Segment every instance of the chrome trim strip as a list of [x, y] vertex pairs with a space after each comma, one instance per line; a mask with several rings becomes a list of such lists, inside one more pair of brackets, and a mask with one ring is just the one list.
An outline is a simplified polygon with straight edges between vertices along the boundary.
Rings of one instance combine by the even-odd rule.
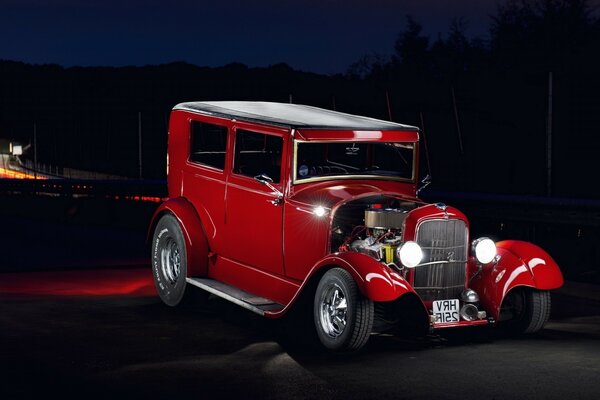
[[247, 309], [259, 315], [264, 316], [265, 312], [257, 307], [243, 301], [237, 298], [203, 283], [201, 281], [191, 278], [186, 278], [186, 282], [190, 284], [200, 288], [235, 304]]
[[469, 260], [444, 260], [440, 261], [435, 261], [419, 264], [413, 268], [418, 268], [422, 266], [435, 265], [443, 264], [458, 263], [465, 263]]

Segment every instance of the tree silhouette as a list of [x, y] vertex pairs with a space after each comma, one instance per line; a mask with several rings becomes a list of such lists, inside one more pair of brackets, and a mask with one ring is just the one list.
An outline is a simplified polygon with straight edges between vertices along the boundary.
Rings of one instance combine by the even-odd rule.
[[491, 50], [495, 56], [495, 61], [507, 66], [527, 65], [533, 68], [544, 68], [548, 70], [557, 70], [565, 68], [574, 55], [591, 41], [597, 38], [597, 28], [591, 16], [591, 9], [587, 0], [511, 0], [503, 5], [499, 5], [491, 26]]
[[406, 29], [400, 33], [395, 43], [395, 53], [392, 59], [393, 63], [410, 73], [414, 74], [418, 74], [428, 71], [429, 61], [429, 38], [422, 34], [422, 26], [414, 20], [412, 16], [406, 16]]

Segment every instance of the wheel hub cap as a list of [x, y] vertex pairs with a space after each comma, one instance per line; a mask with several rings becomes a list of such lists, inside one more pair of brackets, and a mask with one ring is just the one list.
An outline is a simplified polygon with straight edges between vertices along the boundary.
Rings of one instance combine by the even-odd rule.
[[335, 284], [333, 284], [326, 289], [321, 298], [320, 311], [320, 319], [323, 330], [330, 336], [335, 338], [341, 335], [345, 330], [347, 322], [347, 303], [346, 296], [341, 287]]
[[180, 274], [180, 264], [181, 266], [180, 252], [177, 244], [172, 238], [168, 238], [163, 249], [161, 251], [161, 263], [163, 275], [166, 277], [171, 284], [175, 284]]

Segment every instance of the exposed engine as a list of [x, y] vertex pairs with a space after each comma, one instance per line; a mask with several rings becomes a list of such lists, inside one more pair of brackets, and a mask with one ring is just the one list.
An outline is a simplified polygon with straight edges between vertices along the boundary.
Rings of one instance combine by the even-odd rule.
[[366, 254], [374, 258], [387, 264], [393, 263], [399, 265], [397, 262], [396, 250], [401, 244], [402, 229], [403, 223], [409, 211], [414, 208], [414, 203], [400, 203], [397, 208], [385, 207], [378, 203], [368, 205], [363, 211], [364, 218], [361, 225], [354, 225], [349, 235], [347, 235], [337, 250], [341, 252], [346, 251], [355, 251]]
[[[486, 311], [480, 306], [478, 293], [465, 286], [467, 255], [467, 226], [464, 220], [457, 218], [447, 218], [442, 221], [432, 218], [421, 222], [414, 235], [414, 241], [403, 242], [404, 223], [410, 211], [416, 208], [417, 204], [378, 196], [368, 198], [348, 203], [339, 208], [335, 215], [332, 236], [332, 250], [341, 252], [352, 251], [363, 253], [391, 267], [402, 274], [410, 283], [420, 298], [429, 308], [430, 322], [435, 325], [440, 326], [458, 323], [462, 321], [476, 321], [480, 324], [488, 323]], [[405, 317], [400, 318], [395, 303], [376, 303], [376, 319], [378, 328], [381, 332], [403, 321]], [[406, 248], [412, 249], [413, 245], [418, 248], [418, 260], [412, 262], [410, 253], [401, 253]], [[491, 243], [490, 257], [480, 263], [490, 263], [495, 253], [495, 245]], [[490, 239], [474, 241], [489, 246]], [[423, 254], [421, 245], [428, 250]], [[401, 263], [397, 251], [400, 246], [400, 251]], [[442, 205], [435, 205], [436, 209], [441, 209]]]

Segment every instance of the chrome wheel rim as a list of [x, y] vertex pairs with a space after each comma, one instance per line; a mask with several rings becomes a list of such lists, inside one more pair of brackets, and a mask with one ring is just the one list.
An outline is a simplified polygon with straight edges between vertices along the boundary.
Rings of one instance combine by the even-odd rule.
[[163, 274], [171, 284], [175, 284], [180, 274], [180, 269], [181, 263], [180, 252], [179, 248], [177, 244], [171, 237], [167, 238], [164, 246], [161, 250], [161, 266]]
[[339, 285], [335, 284], [331, 284], [322, 294], [319, 310], [321, 325], [324, 332], [329, 336], [335, 338], [341, 336], [345, 329], [347, 324], [347, 302], [345, 293]]

